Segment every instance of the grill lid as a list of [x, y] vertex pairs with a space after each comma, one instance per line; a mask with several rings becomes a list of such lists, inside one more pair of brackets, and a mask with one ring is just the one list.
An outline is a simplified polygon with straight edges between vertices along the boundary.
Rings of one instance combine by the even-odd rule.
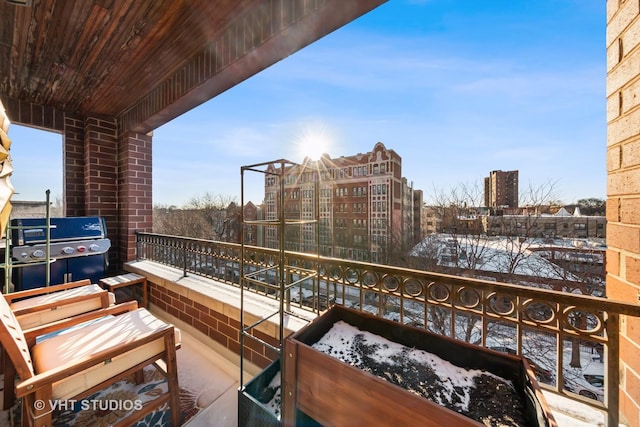
[[[50, 232], [50, 242], [56, 242], [106, 238], [107, 233], [104, 218], [96, 216], [87, 216], [85, 217], [58, 217], [50, 218], [51, 227]], [[12, 232], [11, 237], [12, 241], [12, 245], [30, 245], [46, 243], [46, 218], [23, 218], [21, 219], [13, 219], [11, 222]]]

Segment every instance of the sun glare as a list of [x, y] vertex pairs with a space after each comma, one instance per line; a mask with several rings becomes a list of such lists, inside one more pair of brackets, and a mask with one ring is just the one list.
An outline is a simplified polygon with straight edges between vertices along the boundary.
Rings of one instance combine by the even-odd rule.
[[303, 142], [302, 150], [304, 155], [312, 160], [318, 160], [326, 150], [325, 151], [326, 141], [322, 137], [310, 135]]
[[298, 140], [297, 148], [300, 156], [304, 158], [308, 158], [313, 161], [320, 159], [323, 154], [328, 152], [333, 141], [324, 128], [317, 126], [308, 126], [301, 134]]

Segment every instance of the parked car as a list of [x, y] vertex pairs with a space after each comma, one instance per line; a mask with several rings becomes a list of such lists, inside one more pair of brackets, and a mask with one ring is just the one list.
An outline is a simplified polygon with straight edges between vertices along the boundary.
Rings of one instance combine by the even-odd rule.
[[[305, 289], [300, 290], [296, 288], [290, 290], [290, 296], [291, 302], [302, 302], [302, 301], [312, 297], [313, 293], [311, 290]], [[302, 295], [302, 299], [301, 297], [300, 295]]]
[[584, 370], [577, 368], [572, 368], [572, 371], [566, 372], [563, 383], [566, 390], [591, 399], [600, 401], [604, 401], [604, 375], [597, 373], [589, 373], [588, 367]]
[[318, 294], [314, 300], [313, 295], [303, 298], [302, 303], [304, 305], [316, 309], [316, 308], [322, 311], [327, 309], [331, 305], [335, 304], [335, 298], [332, 296], [328, 298], [326, 294]]

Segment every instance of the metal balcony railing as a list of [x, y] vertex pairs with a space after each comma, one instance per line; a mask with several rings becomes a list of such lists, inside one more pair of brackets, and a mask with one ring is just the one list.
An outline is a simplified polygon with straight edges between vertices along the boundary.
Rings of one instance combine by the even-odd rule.
[[[618, 426], [619, 343], [620, 316], [640, 317], [640, 306], [608, 299], [436, 273], [286, 251], [284, 274], [289, 275], [283, 283], [296, 283], [287, 290], [285, 305], [318, 312], [334, 303], [341, 304], [416, 327], [482, 346], [524, 356], [530, 361], [543, 388], [605, 411], [608, 426]], [[184, 275], [193, 274], [213, 278], [239, 287], [241, 264], [248, 275], [262, 279], [245, 284], [253, 291], [275, 299], [280, 280], [276, 266], [279, 254], [277, 249], [244, 246], [245, 259], [241, 260], [241, 246], [237, 244], [146, 233], [137, 233], [137, 257], [183, 269]], [[310, 271], [318, 271], [312, 278], [300, 281]]]

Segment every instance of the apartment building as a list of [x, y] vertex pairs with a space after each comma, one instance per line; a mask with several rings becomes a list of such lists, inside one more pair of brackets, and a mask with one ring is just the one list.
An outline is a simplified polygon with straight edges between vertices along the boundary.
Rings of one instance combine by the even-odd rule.
[[[249, 224], [244, 226], [244, 244], [256, 246], [262, 244], [261, 228], [254, 224]], [[250, 201], [244, 205], [244, 219], [249, 222], [256, 221], [261, 218], [261, 208]]]
[[425, 236], [436, 233], [441, 232], [442, 228], [441, 224], [442, 220], [439, 209], [433, 206], [424, 206], [421, 213], [422, 217], [422, 235]]
[[[356, 260], [386, 263], [389, 259], [393, 249], [410, 247], [422, 238], [421, 225], [422, 192], [414, 189], [402, 175], [402, 159], [394, 150], [388, 149], [379, 141], [370, 152], [333, 158], [326, 154], [318, 160], [305, 159], [304, 164], [287, 167], [280, 178], [275, 167], [265, 178], [265, 220], [275, 220], [279, 218], [278, 206], [283, 206], [285, 219], [300, 222], [286, 227], [284, 234], [285, 246], [287, 250], [307, 252]], [[280, 238], [277, 227], [267, 227], [265, 234], [265, 247], [277, 247]], [[281, 184], [284, 188], [284, 201], [280, 204]]]
[[512, 208], [505, 209], [498, 215], [492, 214], [492, 209], [455, 206], [442, 207], [426, 206], [423, 210], [423, 216], [425, 220], [425, 234], [443, 233], [497, 236], [513, 236], [555, 238], [606, 238], [606, 217], [602, 215], [582, 215], [577, 208], [572, 215], [563, 207], [552, 215], [547, 207], [538, 206], [534, 207]]
[[513, 236], [540, 237], [553, 238], [557, 237], [574, 238], [606, 238], [606, 217], [602, 216], [547, 215], [536, 215], [520, 214], [522, 215], [482, 216], [482, 229], [485, 234], [491, 236]]
[[484, 194], [485, 206], [497, 210], [507, 207], [510, 208], [518, 208], [518, 170], [508, 171], [495, 170], [490, 172], [489, 176], [484, 179]]

